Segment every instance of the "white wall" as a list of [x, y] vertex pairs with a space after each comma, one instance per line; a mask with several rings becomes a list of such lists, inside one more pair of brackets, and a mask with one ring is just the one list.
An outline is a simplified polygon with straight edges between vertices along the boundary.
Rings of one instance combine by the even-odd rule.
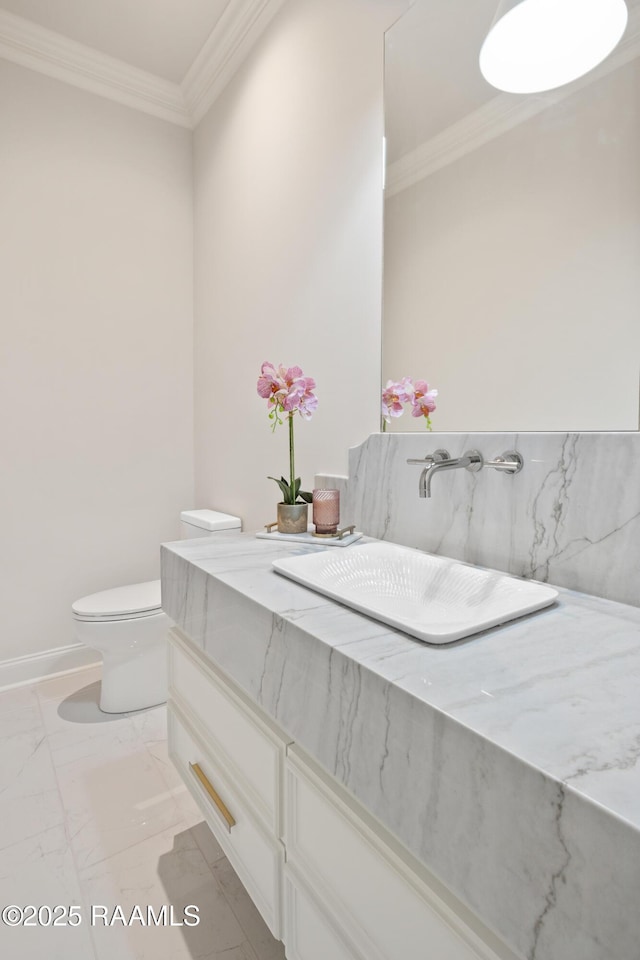
[[274, 518], [279, 491], [266, 475], [287, 473], [287, 437], [284, 426], [271, 436], [265, 402], [257, 397], [255, 386], [262, 361], [299, 365], [317, 381], [318, 411], [310, 422], [297, 423], [297, 471], [308, 489], [316, 472], [346, 472], [347, 449], [378, 429], [382, 237], [382, 87], [383, 31], [407, 3], [362, 0], [297, 0], [284, 5], [243, 67], [195, 131], [195, 331], [196, 501], [243, 516], [246, 529], [256, 529]]
[[[479, 431], [484, 430], [636, 430], [638, 425], [640, 262], [640, 195], [638, 188], [640, 129], [637, 101], [640, 66], [636, 59], [386, 201], [385, 237], [384, 378], [423, 377], [440, 390], [438, 409], [432, 418], [435, 430]], [[406, 411], [391, 427], [401, 431], [425, 428]]]
[[158, 543], [177, 536], [177, 511], [192, 504], [192, 184], [190, 132], [0, 60], [0, 295], [2, 299], [0, 365], [1, 470], [0, 475], [0, 591], [3, 622], [0, 634], [0, 661], [73, 643], [70, 602], [92, 591], [159, 576]]

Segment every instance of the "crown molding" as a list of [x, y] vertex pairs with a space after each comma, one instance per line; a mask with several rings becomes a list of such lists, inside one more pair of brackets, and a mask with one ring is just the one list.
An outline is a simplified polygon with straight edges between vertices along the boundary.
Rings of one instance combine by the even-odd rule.
[[583, 77], [564, 87], [545, 93], [528, 96], [500, 94], [387, 167], [385, 195], [388, 198], [404, 190], [573, 94], [640, 56], [640, 4], [629, 4], [629, 21], [625, 36], [614, 52], [603, 63]]
[[193, 127], [199, 122], [238, 69], [259, 37], [286, 0], [230, 0], [221, 17], [182, 82], [182, 90], [192, 118]]
[[238, 69], [267, 25], [283, 5], [286, 0], [230, 0], [222, 15], [181, 84], [176, 84], [123, 62], [0, 8], [0, 57], [82, 89], [186, 128], [194, 128]]
[[148, 72], [135, 68], [116, 58], [111, 57], [25, 19], [0, 9], [0, 57], [103, 97], [185, 127], [191, 127], [191, 121], [180, 86]]

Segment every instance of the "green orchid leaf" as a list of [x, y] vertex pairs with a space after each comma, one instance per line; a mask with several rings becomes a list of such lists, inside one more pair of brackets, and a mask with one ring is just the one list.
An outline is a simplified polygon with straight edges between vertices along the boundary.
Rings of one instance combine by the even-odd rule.
[[312, 503], [312, 492], [299, 490], [298, 495], [304, 501], [308, 503]]
[[283, 497], [283, 502], [286, 504], [290, 504], [295, 501], [291, 501], [291, 492], [289, 486], [283, 478], [280, 480], [274, 477], [269, 477], [267, 478], [273, 480], [277, 483], [281, 490]]

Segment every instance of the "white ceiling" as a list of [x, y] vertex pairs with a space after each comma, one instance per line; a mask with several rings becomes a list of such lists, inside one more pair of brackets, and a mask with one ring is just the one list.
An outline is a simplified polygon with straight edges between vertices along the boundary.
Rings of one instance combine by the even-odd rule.
[[231, 0], [0, 0], [0, 6], [5, 10], [139, 68], [176, 83], [182, 80]]

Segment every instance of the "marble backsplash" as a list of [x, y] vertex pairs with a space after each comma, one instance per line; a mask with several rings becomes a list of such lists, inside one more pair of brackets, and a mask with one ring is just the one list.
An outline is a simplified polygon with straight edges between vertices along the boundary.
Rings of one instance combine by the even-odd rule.
[[[372, 434], [363, 444], [349, 451], [349, 478], [318, 476], [315, 485], [341, 488], [341, 523], [353, 523], [368, 535], [640, 607], [640, 433], [576, 433]], [[421, 458], [443, 447], [454, 457], [476, 448], [488, 461], [513, 448], [521, 454], [525, 465], [520, 473], [511, 477], [486, 467], [474, 474], [462, 469], [434, 475], [431, 500], [418, 498], [420, 467], [406, 464], [408, 458]]]

